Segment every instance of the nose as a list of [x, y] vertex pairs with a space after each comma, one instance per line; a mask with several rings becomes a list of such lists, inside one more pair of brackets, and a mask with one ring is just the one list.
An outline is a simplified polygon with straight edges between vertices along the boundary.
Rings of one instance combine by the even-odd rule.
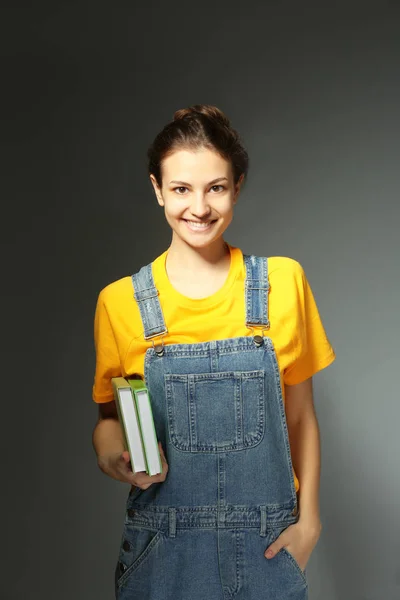
[[208, 204], [206, 195], [201, 192], [194, 195], [193, 200], [190, 207], [191, 214], [195, 217], [199, 219], [203, 219], [209, 215], [212, 210]]

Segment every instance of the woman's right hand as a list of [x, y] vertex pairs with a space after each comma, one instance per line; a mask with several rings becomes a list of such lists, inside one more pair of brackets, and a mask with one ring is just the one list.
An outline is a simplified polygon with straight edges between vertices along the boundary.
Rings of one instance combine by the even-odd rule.
[[151, 485], [156, 482], [163, 482], [166, 478], [168, 471], [168, 466], [160, 440], [158, 442], [159, 450], [162, 463], [162, 473], [156, 475], [150, 476], [144, 471], [133, 473], [130, 464], [130, 457], [128, 451], [125, 450], [121, 453], [116, 455], [114, 454], [110, 456], [99, 459], [99, 467], [104, 473], [115, 479], [146, 490]]

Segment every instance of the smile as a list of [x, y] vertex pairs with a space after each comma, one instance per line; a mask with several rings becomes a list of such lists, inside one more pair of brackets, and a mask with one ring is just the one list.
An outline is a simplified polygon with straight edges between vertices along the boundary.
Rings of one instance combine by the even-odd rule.
[[184, 219], [184, 220], [186, 224], [190, 230], [203, 231], [210, 229], [213, 224], [216, 221], [209, 221], [205, 223], [202, 223]]

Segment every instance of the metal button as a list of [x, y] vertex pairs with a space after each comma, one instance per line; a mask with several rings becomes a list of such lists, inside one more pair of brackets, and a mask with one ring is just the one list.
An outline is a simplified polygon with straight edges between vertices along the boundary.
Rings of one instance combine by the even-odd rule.
[[164, 354], [164, 346], [160, 344], [156, 345], [154, 345], [154, 349], [157, 355], [159, 356], [163, 356]]
[[120, 572], [123, 573], [126, 569], [128, 567], [121, 562], [119, 562], [119, 564]]
[[123, 546], [124, 551], [128, 552], [130, 549], [130, 545], [128, 541], [126, 540], [124, 540], [123, 544], [122, 548]]
[[263, 344], [263, 337], [259, 335], [255, 335], [253, 339], [256, 346], [259, 347]]
[[296, 505], [293, 510], [292, 513], [293, 516], [296, 516], [298, 513], [298, 505]]

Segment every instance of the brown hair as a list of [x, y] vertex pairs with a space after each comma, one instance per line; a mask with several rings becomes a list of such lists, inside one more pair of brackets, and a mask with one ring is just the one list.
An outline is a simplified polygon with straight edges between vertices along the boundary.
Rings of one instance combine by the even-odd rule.
[[214, 150], [224, 158], [230, 161], [233, 169], [234, 182], [237, 183], [241, 175], [247, 176], [249, 165], [248, 155], [241, 142], [239, 135], [236, 130], [232, 128], [229, 120], [223, 112], [215, 106], [203, 104], [199, 104], [178, 110], [174, 113], [173, 120], [167, 124], [157, 136], [147, 152], [149, 174], [153, 174], [159, 186], [162, 186], [161, 167], [162, 161], [169, 155], [179, 149], [191, 149], [195, 150], [203, 148]]

